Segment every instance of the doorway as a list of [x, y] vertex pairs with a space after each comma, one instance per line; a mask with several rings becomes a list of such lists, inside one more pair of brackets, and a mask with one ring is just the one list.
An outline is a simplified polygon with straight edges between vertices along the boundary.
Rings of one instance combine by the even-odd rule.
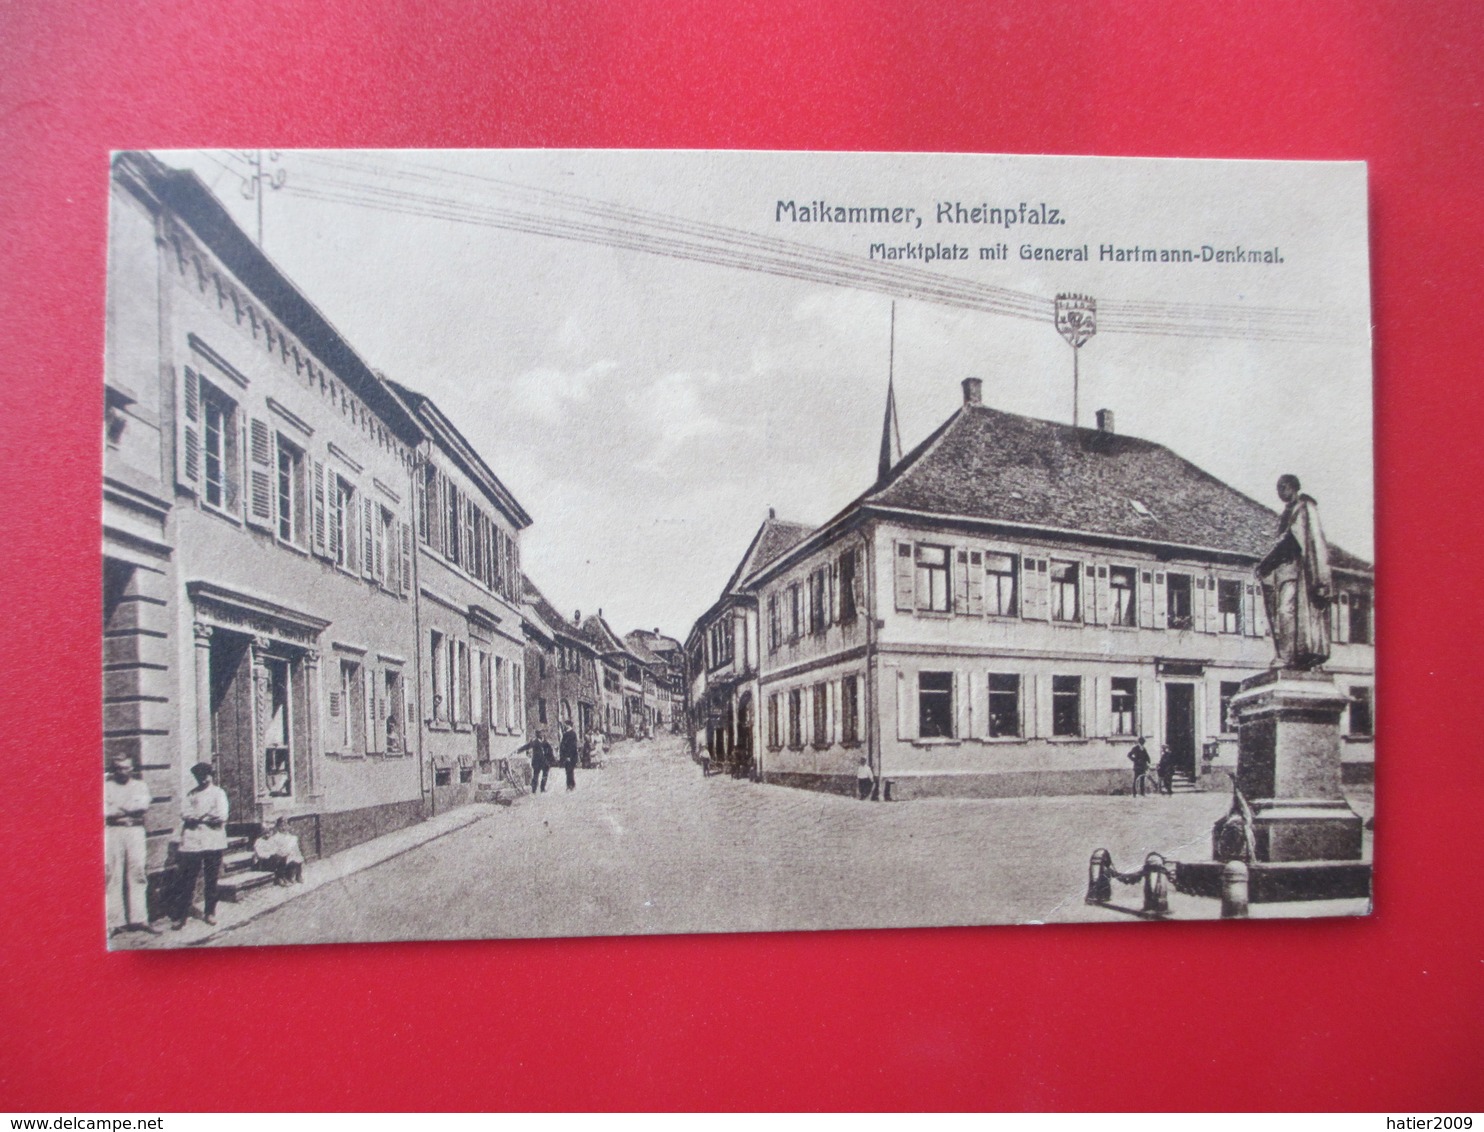
[[1195, 685], [1188, 683], [1166, 683], [1165, 688], [1165, 733], [1163, 742], [1170, 749], [1175, 773], [1193, 776], [1195, 772], [1196, 739], [1195, 730]]
[[252, 672], [249, 637], [218, 628], [212, 635], [210, 648], [211, 746], [220, 785], [227, 795], [233, 822], [250, 820], [256, 812], [256, 792], [254, 769]]

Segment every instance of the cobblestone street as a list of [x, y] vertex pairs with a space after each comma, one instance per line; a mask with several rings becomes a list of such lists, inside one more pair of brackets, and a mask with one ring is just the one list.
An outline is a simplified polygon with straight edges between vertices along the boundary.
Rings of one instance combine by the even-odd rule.
[[[215, 937], [213, 945], [450, 938], [781, 930], [1054, 921], [1129, 922], [1133, 916], [1083, 904], [1088, 856], [1106, 846], [1120, 869], [1135, 869], [1149, 850], [1195, 859], [1207, 856], [1209, 829], [1230, 802], [1223, 792], [1139, 799], [1130, 797], [920, 801], [885, 805], [720, 777], [703, 778], [677, 738], [617, 746], [602, 770], [579, 772], [577, 791], [568, 794], [555, 772], [551, 789], [362, 872], [331, 883]], [[1218, 902], [1175, 896], [1171, 906], [1176, 918], [1216, 917]], [[1125, 913], [1139, 908], [1138, 887], [1116, 886], [1115, 902]], [[1369, 817], [1368, 796], [1352, 800]], [[1354, 904], [1329, 910], [1353, 914]]]

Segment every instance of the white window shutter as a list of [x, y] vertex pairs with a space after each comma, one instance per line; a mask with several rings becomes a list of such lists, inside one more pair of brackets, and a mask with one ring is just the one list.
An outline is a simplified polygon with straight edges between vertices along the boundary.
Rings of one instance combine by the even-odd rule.
[[410, 592], [412, 581], [412, 543], [411, 530], [406, 523], [399, 523], [401, 568], [399, 572], [400, 586], [401, 593], [406, 594]]
[[1107, 564], [1100, 563], [1095, 565], [1095, 577], [1092, 582], [1089, 604], [1090, 621], [1095, 624], [1104, 625], [1109, 623], [1111, 616], [1110, 588]]
[[968, 718], [965, 737], [976, 739], [988, 737], [987, 714], [988, 676], [986, 672], [971, 669], [966, 676], [968, 686], [966, 698], [967, 702]]
[[1150, 570], [1139, 570], [1136, 576], [1139, 612], [1139, 626], [1147, 628], [1155, 628], [1154, 605], [1154, 572]]
[[193, 494], [198, 490], [202, 476], [201, 407], [198, 374], [186, 365], [183, 369], [182, 392], [182, 403], [178, 418], [176, 467], [178, 484]]
[[275, 501], [272, 433], [266, 421], [260, 418], [250, 418], [248, 424], [248, 446], [247, 475], [248, 495], [246, 517], [249, 524], [265, 529], [273, 527]]
[[953, 737], [957, 739], [965, 736], [968, 732], [968, 699], [963, 686], [963, 675], [959, 669], [955, 668], [952, 673], [952, 705]]
[[360, 492], [360, 520], [361, 572], [364, 577], [371, 578], [375, 574], [374, 551], [374, 534], [373, 529], [375, 506], [368, 492]]
[[894, 547], [894, 574], [895, 608], [900, 611], [912, 611], [915, 607], [915, 586], [914, 579], [915, 565], [913, 559], [913, 544], [909, 542], [895, 542]]
[[1154, 572], [1153, 597], [1153, 628], [1164, 629], [1168, 627], [1168, 604], [1166, 580], [1166, 574], [1162, 570]]
[[968, 597], [968, 606], [967, 611], [970, 616], [984, 616], [984, 591], [985, 573], [983, 552], [976, 550], [969, 553], [968, 569], [966, 569]]
[[956, 547], [951, 553], [952, 572], [953, 612], [958, 615], [967, 615], [969, 610], [969, 587], [968, 550]]
[[1199, 629], [1207, 633], [1216, 633], [1219, 628], [1219, 609], [1217, 603], [1217, 583], [1214, 575], [1208, 574], [1204, 580], [1205, 590], [1201, 610], [1197, 613]]
[[896, 696], [897, 736], [899, 740], [909, 740], [915, 737], [915, 704], [910, 702], [910, 694], [906, 674], [899, 669], [896, 674]]
[[342, 542], [348, 517], [345, 512], [344, 502], [337, 475], [328, 470], [326, 476], [325, 494], [326, 506], [328, 510], [327, 527], [327, 555], [332, 561], [342, 558]]
[[327, 553], [326, 470], [323, 461], [313, 460], [312, 465], [311, 494], [312, 534], [312, 545], [315, 553], [324, 557]]

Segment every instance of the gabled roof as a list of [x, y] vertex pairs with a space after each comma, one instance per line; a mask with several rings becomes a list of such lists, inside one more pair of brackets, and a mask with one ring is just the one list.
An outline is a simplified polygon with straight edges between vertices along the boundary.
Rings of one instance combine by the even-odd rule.
[[383, 377], [383, 381], [409, 409], [438, 446], [476, 483], [492, 504], [499, 508], [519, 530], [530, 526], [533, 520], [470, 443], [430, 397], [411, 389], [392, 379]]
[[186, 223], [194, 234], [259, 301], [292, 334], [390, 426], [399, 438], [412, 445], [421, 439], [421, 429], [406, 409], [330, 322], [242, 230], [194, 171], [171, 168], [146, 151], [119, 152], [113, 159], [114, 175], [137, 195], [148, 194]]
[[[1278, 515], [1162, 445], [1143, 439], [1012, 414], [980, 405], [965, 405], [894, 467], [888, 476], [847, 507], [889, 508], [916, 513], [1226, 552], [1257, 559], [1266, 553], [1276, 536]], [[1331, 544], [1332, 563], [1342, 569], [1369, 571], [1371, 565]]]
[[600, 613], [585, 618], [577, 632], [601, 655], [622, 654], [628, 655], [629, 650], [622, 640], [615, 634]]
[[560, 636], [570, 640], [584, 647], [591, 647], [579, 629], [566, 619], [545, 596], [528, 575], [522, 574], [523, 590], [523, 600], [529, 611], [552, 637]]
[[668, 663], [649, 648], [641, 633], [636, 631], [625, 635], [623, 639], [625, 646], [629, 653], [642, 663], [650, 667], [663, 668]]
[[740, 592], [745, 582], [752, 574], [778, 558], [804, 540], [815, 528], [804, 524], [778, 519], [770, 509], [768, 516], [761, 525], [723, 590], [723, 595]]
[[638, 629], [625, 636], [625, 640], [632, 638], [638, 638], [652, 652], [662, 660], [666, 658], [666, 654], [683, 652], [683, 646], [679, 640], [660, 633], [657, 629], [653, 631]]

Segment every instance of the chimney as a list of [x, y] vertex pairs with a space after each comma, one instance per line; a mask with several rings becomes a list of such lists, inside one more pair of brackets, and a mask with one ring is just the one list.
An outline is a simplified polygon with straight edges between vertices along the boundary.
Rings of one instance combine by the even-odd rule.
[[768, 509], [768, 519], [776, 519], [776, 512], [774, 508], [770, 506]]
[[1099, 409], [1096, 413], [1096, 420], [1097, 430], [1102, 433], [1111, 434], [1115, 434], [1114, 412], [1109, 409]]
[[574, 625], [580, 626], [582, 617], [580, 609], [574, 611], [573, 620]]
[[982, 379], [975, 377], [967, 377], [962, 382], [964, 406], [973, 406], [982, 405]]

